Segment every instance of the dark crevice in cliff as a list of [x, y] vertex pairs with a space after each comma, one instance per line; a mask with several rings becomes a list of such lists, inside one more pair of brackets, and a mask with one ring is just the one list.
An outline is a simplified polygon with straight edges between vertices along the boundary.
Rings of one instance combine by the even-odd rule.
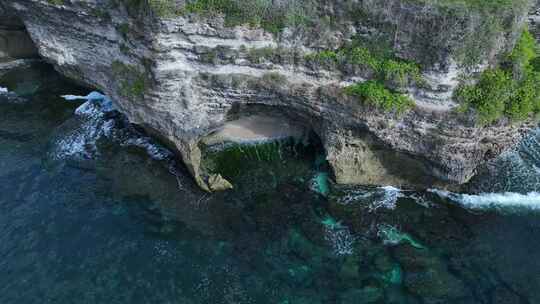
[[35, 45], [27, 31], [22, 21], [17, 17], [7, 14], [0, 6], [0, 62], [15, 59], [21, 59], [38, 58], [38, 51]]

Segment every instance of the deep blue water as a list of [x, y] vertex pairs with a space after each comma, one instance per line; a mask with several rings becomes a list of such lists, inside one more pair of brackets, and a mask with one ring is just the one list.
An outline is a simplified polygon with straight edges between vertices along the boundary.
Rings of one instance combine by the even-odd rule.
[[114, 111], [108, 112], [102, 101], [65, 101], [63, 94], [87, 95], [89, 91], [66, 82], [48, 68], [40, 67], [30, 71], [18, 71], [0, 79], [0, 87], [6, 87], [25, 99], [17, 102], [0, 92], [0, 303], [279, 303], [540, 303], [540, 196], [536, 194], [538, 177], [537, 138], [534, 133], [514, 154], [508, 154], [494, 171], [498, 174], [478, 180], [476, 188], [493, 194], [463, 195], [438, 191], [414, 192], [392, 188], [334, 187], [320, 195], [325, 173], [316, 150], [297, 151], [285, 148], [278, 158], [248, 158], [235, 182], [236, 190], [211, 195], [199, 191], [184, 170], [167, 151], [124, 121]]

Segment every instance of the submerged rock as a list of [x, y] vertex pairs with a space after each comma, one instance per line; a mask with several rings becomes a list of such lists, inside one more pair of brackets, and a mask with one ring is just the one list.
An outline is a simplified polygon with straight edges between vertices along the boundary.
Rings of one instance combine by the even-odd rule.
[[383, 297], [383, 291], [375, 287], [366, 287], [362, 289], [356, 289], [350, 290], [344, 293], [341, 297], [340, 304], [372, 303], [378, 303]]
[[345, 281], [345, 282], [349, 281], [353, 280], [352, 281], [360, 279], [358, 260], [358, 259], [355, 255], [351, 255], [346, 257], [344, 262], [342, 263], [339, 274], [341, 280]]
[[225, 179], [219, 174], [212, 174], [208, 179], [208, 183], [211, 191], [221, 191], [228, 190], [233, 188], [233, 185]]
[[423, 298], [425, 303], [446, 303], [449, 301], [455, 301], [466, 298], [470, 295], [463, 282], [452, 274], [442, 259], [431, 253], [427, 250], [420, 250], [408, 245], [402, 245], [395, 249], [395, 256], [405, 272], [405, 275], [403, 283], [409, 292]]

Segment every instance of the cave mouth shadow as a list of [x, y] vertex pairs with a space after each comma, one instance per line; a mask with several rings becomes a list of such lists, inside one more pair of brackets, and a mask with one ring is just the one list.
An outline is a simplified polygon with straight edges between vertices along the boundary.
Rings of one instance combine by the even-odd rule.
[[255, 188], [260, 187], [251, 180], [256, 180], [260, 183], [285, 183], [294, 180], [307, 180], [316, 170], [328, 170], [324, 147], [311, 118], [299, 114], [292, 109], [282, 105], [236, 104], [225, 114], [225, 122], [210, 132], [200, 140], [198, 146], [202, 153], [201, 164], [202, 171], [207, 175], [219, 174], [234, 185], [245, 184]]
[[21, 19], [13, 15], [7, 15], [7, 10], [0, 8], [0, 62], [2, 62], [19, 59], [39, 59], [39, 53], [35, 43], [33, 41], [24, 24]]

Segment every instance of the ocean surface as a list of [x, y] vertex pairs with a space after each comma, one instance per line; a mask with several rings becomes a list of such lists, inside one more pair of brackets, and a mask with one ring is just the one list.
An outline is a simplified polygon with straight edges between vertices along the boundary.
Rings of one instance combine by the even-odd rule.
[[0, 303], [161, 303], [267, 303], [286, 304], [351, 303], [492, 303], [511, 304], [540, 303], [540, 180], [540, 131], [530, 134], [519, 147], [503, 156], [499, 162], [485, 169], [473, 182], [470, 193], [452, 193], [435, 189], [419, 192], [388, 187], [338, 187], [329, 182], [322, 152], [318, 148], [285, 143], [236, 151], [212, 158], [213, 169], [220, 170], [235, 183], [235, 190], [214, 194], [201, 192], [172, 153], [125, 120], [107, 97], [66, 81], [45, 64], [33, 68], [14, 71], [0, 78]]

